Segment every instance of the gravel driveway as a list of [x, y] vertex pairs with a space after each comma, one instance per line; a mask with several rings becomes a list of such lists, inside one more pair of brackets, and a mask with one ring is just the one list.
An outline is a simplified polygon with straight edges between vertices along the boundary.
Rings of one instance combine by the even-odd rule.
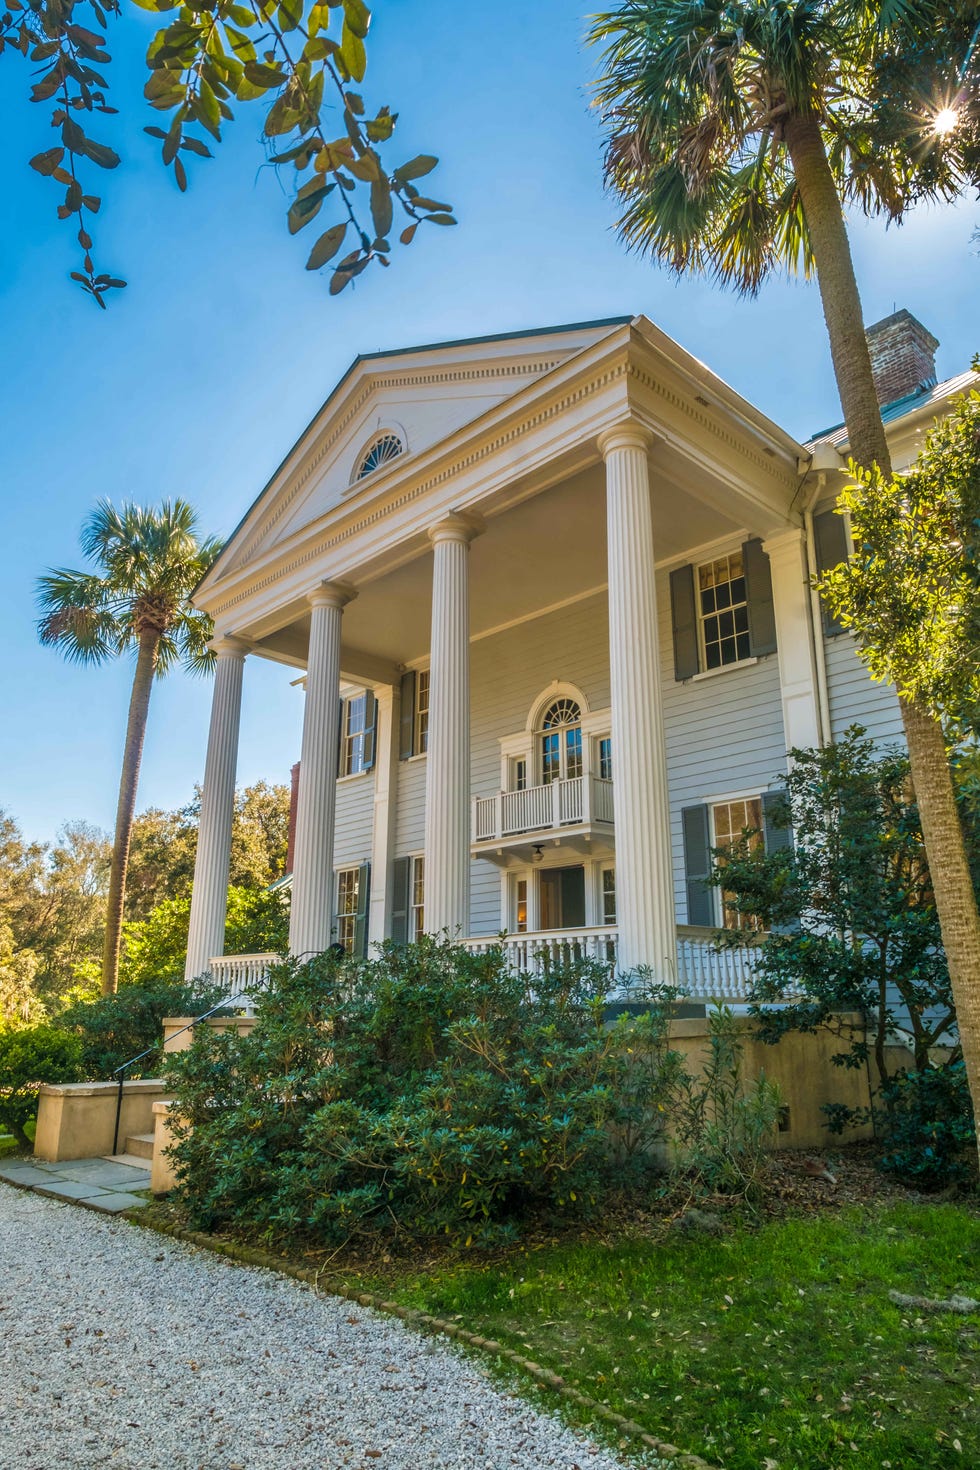
[[460, 1352], [343, 1300], [318, 1297], [301, 1283], [232, 1263], [128, 1224], [0, 1184], [0, 1466], [5, 1470], [329, 1470], [343, 1466], [399, 1470], [499, 1470], [504, 1467], [621, 1470], [620, 1462], [544, 1413], [493, 1388]]

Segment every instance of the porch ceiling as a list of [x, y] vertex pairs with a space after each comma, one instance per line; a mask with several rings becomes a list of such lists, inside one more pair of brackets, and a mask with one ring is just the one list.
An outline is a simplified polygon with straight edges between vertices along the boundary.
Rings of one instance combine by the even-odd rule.
[[[604, 469], [598, 463], [488, 518], [485, 531], [473, 541], [471, 548], [471, 635], [477, 636], [605, 584], [607, 580]], [[423, 658], [429, 649], [431, 612], [431, 558], [425, 545], [413, 559], [360, 585], [358, 597], [344, 611], [345, 669], [355, 672], [361, 654], [395, 665]], [[739, 530], [741, 524], [675, 482], [663, 469], [653, 474], [653, 523], [658, 562]], [[258, 640], [257, 651], [305, 666], [310, 616], [302, 612], [287, 625]]]

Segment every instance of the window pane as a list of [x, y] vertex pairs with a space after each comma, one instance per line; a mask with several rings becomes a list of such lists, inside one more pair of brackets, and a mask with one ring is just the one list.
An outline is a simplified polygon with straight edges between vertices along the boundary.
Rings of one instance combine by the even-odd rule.
[[602, 873], [602, 911], [604, 924], [616, 924], [615, 873], [614, 869], [604, 869]]
[[571, 779], [579, 777], [582, 773], [582, 737], [580, 728], [573, 728], [566, 731], [567, 778]]
[[750, 657], [745, 580], [740, 552], [734, 552], [698, 568], [701, 593], [701, 626], [705, 668], [713, 669]]

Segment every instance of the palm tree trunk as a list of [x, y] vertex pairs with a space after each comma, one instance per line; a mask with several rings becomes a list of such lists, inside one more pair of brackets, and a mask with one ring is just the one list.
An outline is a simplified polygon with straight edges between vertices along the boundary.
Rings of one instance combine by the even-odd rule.
[[[836, 376], [853, 459], [864, 468], [877, 464], [885, 476], [892, 471], [863, 325], [863, 317], [841, 203], [826, 154], [818, 119], [794, 116], [786, 125], [786, 140], [807, 221]], [[942, 725], [933, 712], [917, 703], [899, 700], [912, 775], [946, 957], [975, 1120], [980, 1124], [980, 920], [956, 805]]]
[[107, 995], [117, 991], [126, 880], [138, 783], [152, 684], [156, 669], [160, 638], [157, 632], [145, 631], [140, 633], [136, 665], [131, 695], [117, 810], [108, 895], [102, 974], [102, 993]]

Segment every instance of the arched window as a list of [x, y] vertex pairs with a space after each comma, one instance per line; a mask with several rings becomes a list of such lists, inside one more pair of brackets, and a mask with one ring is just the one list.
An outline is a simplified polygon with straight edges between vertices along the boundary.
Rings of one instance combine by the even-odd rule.
[[582, 750], [581, 709], [574, 699], [564, 696], [553, 701], [545, 710], [541, 719], [538, 740], [542, 784], [550, 784], [556, 780], [571, 779], [581, 776], [583, 767]]
[[370, 474], [401, 454], [404, 447], [401, 439], [393, 430], [386, 430], [376, 437], [362, 457], [354, 479], [358, 480]]

